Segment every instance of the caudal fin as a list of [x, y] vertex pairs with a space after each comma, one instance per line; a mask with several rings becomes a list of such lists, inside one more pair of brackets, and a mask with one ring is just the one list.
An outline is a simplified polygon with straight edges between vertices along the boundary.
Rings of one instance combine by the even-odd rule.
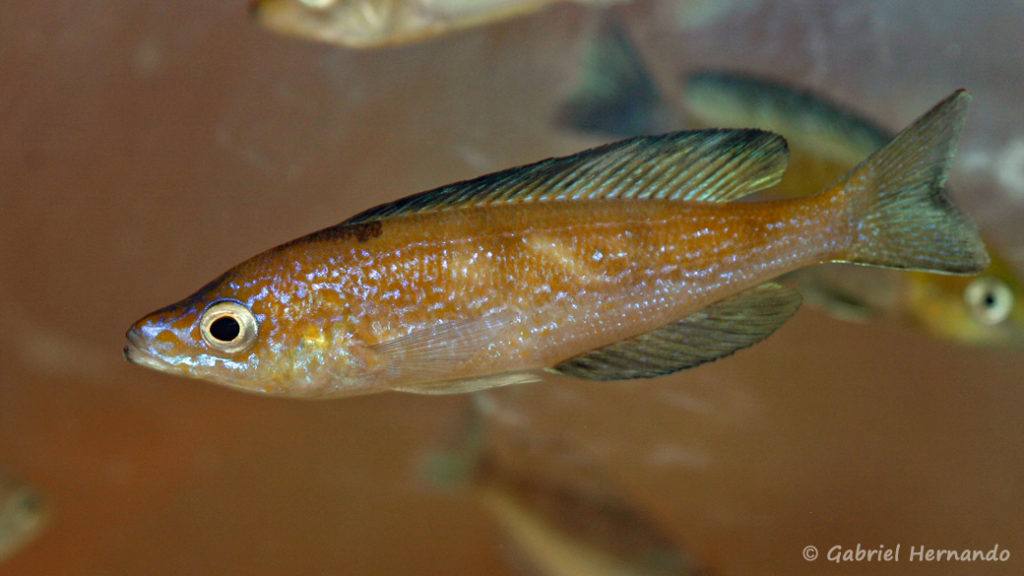
[[959, 90], [945, 99], [853, 170], [841, 184], [843, 194], [848, 196], [852, 210], [853, 242], [843, 260], [855, 263], [896, 268], [910, 268], [942, 273], [961, 274], [977, 274], [989, 266], [989, 258], [976, 226], [953, 203], [944, 188], [955, 154], [970, 97], [968, 92]]

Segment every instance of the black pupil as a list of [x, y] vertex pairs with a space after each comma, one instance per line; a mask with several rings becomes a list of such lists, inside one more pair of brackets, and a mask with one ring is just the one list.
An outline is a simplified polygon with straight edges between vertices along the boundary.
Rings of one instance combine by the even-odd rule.
[[225, 316], [215, 319], [210, 326], [210, 333], [213, 338], [223, 342], [230, 342], [234, 340], [239, 336], [241, 329], [240, 325], [237, 320], [229, 316]]
[[986, 308], [993, 308], [996, 303], [996, 295], [992, 292], [988, 292], [984, 295], [983, 302]]

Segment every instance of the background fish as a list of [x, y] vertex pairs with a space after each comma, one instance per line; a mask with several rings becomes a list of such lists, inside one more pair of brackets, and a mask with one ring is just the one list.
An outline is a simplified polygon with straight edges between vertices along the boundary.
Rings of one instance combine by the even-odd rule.
[[423, 471], [429, 484], [451, 491], [468, 490], [494, 518], [510, 548], [505, 555], [513, 566], [523, 572], [540, 576], [708, 575], [713, 572], [704, 568], [652, 519], [635, 505], [601, 473], [594, 460], [577, 450], [559, 449], [556, 442], [523, 435], [510, 446], [488, 435], [487, 398], [478, 396], [466, 412], [457, 436], [439, 451], [429, 456]]
[[667, 132], [687, 127], [678, 109], [668, 101], [623, 28], [615, 17], [603, 17], [598, 20], [594, 38], [583, 54], [578, 76], [572, 88], [556, 111], [554, 120], [557, 125], [576, 131], [591, 132], [620, 138]]
[[129, 329], [125, 357], [147, 367], [257, 392], [302, 397], [335, 397], [391, 390], [424, 393], [456, 393], [531, 381], [543, 370], [590, 380], [647, 378], [667, 374], [726, 356], [766, 338], [799, 308], [800, 295], [769, 280], [808, 265], [829, 261], [974, 274], [990, 263], [976, 229], [953, 205], [943, 190], [970, 96], [961, 90], [947, 98], [832, 188], [812, 197], [759, 203], [731, 201], [779, 182], [788, 159], [783, 138], [766, 132], [734, 130], [677, 133], [627, 140], [563, 158], [551, 159], [412, 196], [367, 211], [343, 223], [267, 251], [235, 267], [188, 298], [145, 317]]
[[[457, 30], [486, 24], [527, 14], [563, 0], [256, 0], [252, 6], [253, 17], [261, 25], [273, 31], [310, 40], [350, 47], [362, 48], [410, 43], [425, 40]], [[573, 0], [580, 3], [606, 5], [616, 0]]]
[[40, 533], [47, 523], [49, 515], [49, 507], [47, 501], [39, 492], [7, 470], [0, 468], [0, 562], [4, 561], [30, 542]]
[[[605, 18], [585, 61], [577, 86], [557, 112], [556, 123], [566, 128], [620, 137], [677, 129], [682, 126], [766, 129], [786, 136], [790, 152], [788, 173], [777, 186], [759, 193], [762, 197], [793, 198], [807, 195], [834, 182], [864, 158], [890, 141], [893, 134], [873, 121], [812, 92], [789, 87], [767, 79], [731, 72], [701, 72], [689, 77], [683, 94], [674, 105], [657, 85], [621, 27], [614, 19]], [[956, 277], [918, 272], [903, 274], [881, 269], [826, 265], [796, 272], [786, 278], [797, 287], [807, 302], [842, 320], [863, 321], [882, 316], [898, 318], [935, 336], [966, 345], [1024, 346], [1024, 282], [1006, 259], [990, 246], [991, 266], [978, 278]]]

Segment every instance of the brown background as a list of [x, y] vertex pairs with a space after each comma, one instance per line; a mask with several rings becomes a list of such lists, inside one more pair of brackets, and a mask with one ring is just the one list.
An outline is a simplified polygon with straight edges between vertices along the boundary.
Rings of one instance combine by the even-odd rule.
[[[55, 510], [47, 532], [0, 568], [0, 574], [482, 574], [501, 569], [501, 541], [487, 516], [467, 497], [431, 492], [416, 479], [416, 464], [469, 401], [463, 396], [438, 398], [391, 394], [320, 403], [264, 399], [131, 367], [120, 358], [124, 331], [137, 316], [184, 296], [242, 258], [385, 201], [459, 179], [593, 144], [549, 127], [553, 107], [568, 88], [597, 12], [575, 5], [420, 45], [374, 52], [349, 52], [271, 35], [251, 25], [243, 1], [48, 3], [8, 0], [0, 10], [0, 460], [50, 494]], [[1024, 568], [1024, 443], [1020, 353], [956, 348], [894, 323], [850, 326], [805, 309], [770, 341], [722, 362], [657, 381], [628, 384], [554, 381], [502, 391], [495, 396], [510, 422], [589, 451], [637, 504], [722, 574], [1020, 574]], [[671, 1], [616, 8], [667, 91], [687, 69], [738, 66], [812, 86], [899, 127], [954, 88], [967, 85], [976, 95], [955, 178], [962, 202], [1012, 252], [1020, 253], [1023, 161], [1012, 153], [1022, 137], [1022, 11], [1012, 3], [915, 2], [838, 4], [740, 2], [724, 19], [689, 30], [675, 20]], [[801, 560], [802, 547], [858, 544], [866, 546], [1003, 547], [1014, 555], [1008, 565], [835, 565]]]

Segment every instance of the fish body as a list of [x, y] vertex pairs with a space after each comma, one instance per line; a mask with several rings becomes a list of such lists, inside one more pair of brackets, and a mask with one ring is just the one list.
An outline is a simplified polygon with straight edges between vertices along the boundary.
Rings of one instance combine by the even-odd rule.
[[[563, 0], [255, 0], [252, 10], [253, 16], [259, 24], [278, 33], [331, 44], [359, 48], [406, 44], [425, 40], [457, 30], [478, 26], [531, 13]], [[609, 4], [609, 0], [575, 0], [587, 4]]]
[[48, 502], [37, 490], [8, 471], [0, 468], [0, 562], [4, 561], [30, 542], [40, 533], [47, 523], [49, 512]]
[[732, 202], [779, 181], [786, 166], [786, 141], [768, 132], [744, 130], [682, 132], [627, 140], [566, 157], [552, 159], [415, 195], [368, 211], [341, 224], [266, 252], [232, 269], [189, 298], [140, 320], [128, 331], [127, 359], [151, 368], [269, 394], [323, 398], [392, 390], [425, 393], [457, 393], [533, 380], [544, 370], [584, 379], [626, 379], [655, 377], [714, 360], [763, 340], [797, 311], [800, 295], [769, 280], [811, 264], [834, 261], [967, 274], [988, 266], [987, 254], [975, 228], [942, 192], [970, 96], [961, 91], [951, 96], [832, 187], [814, 196], [769, 202]]
[[[796, 151], [813, 156], [816, 161], [829, 164], [832, 172], [823, 176], [826, 184], [841, 176], [867, 156], [888, 143], [894, 134], [862, 116], [813, 92], [800, 90], [756, 76], [726, 72], [707, 71], [693, 74], [687, 78], [683, 101], [687, 114], [696, 124], [720, 127], [756, 127], [782, 134], [792, 146], [791, 154]], [[804, 191], [792, 194], [798, 196], [808, 193]], [[800, 181], [809, 181], [801, 176]]]
[[[737, 72], [717, 71], [696, 72], [688, 77], [681, 98], [671, 100], [659, 88], [622, 27], [613, 18], [604, 18], [584, 62], [576, 88], [559, 109], [554, 122], [569, 129], [618, 137], [676, 129], [682, 126], [763, 129], [782, 134], [789, 144], [789, 166], [785, 177], [775, 186], [757, 193], [760, 198], [798, 198], [816, 192], [844, 175], [864, 158], [891, 141], [893, 133], [867, 117], [811, 91], [798, 89], [772, 80]], [[863, 321], [878, 317], [890, 317], [902, 320], [932, 336], [960, 344], [996, 347], [1022, 347], [1024, 338], [1024, 280], [998, 251], [990, 249], [992, 265], [978, 277], [960, 277], [916, 271], [909, 273], [873, 268], [827, 265], [800, 270], [787, 276], [783, 282], [798, 289], [806, 302], [842, 320]]]

